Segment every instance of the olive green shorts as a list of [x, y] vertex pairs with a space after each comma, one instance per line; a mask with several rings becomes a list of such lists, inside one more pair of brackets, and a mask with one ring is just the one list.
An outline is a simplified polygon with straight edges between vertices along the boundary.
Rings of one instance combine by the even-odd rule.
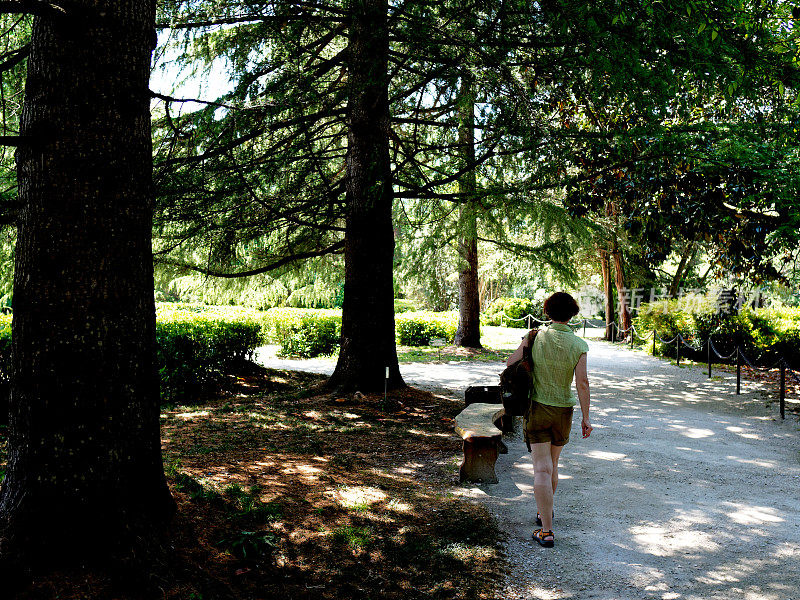
[[526, 437], [530, 443], [538, 443], [549, 442], [555, 446], [564, 446], [568, 441], [572, 423], [574, 407], [558, 407], [534, 402], [530, 413], [525, 422]]

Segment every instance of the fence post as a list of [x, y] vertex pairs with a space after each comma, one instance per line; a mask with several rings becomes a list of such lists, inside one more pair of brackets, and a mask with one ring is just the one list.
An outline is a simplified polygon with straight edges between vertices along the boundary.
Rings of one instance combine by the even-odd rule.
[[529, 330], [532, 329], [532, 319], [531, 315], [526, 315], [527, 327]]
[[712, 358], [711, 339], [709, 336], [707, 343], [708, 365], [708, 378], [712, 378]]
[[584, 318], [583, 321], [583, 336], [585, 339], [586, 335], [586, 318]]
[[786, 366], [785, 362], [781, 361], [780, 368], [780, 390], [779, 394], [780, 404], [780, 413], [781, 419], [785, 419], [785, 415], [786, 377]]
[[737, 346], [736, 351], [736, 394], [740, 396], [741, 386], [741, 368], [742, 364], [741, 359], [741, 354], [739, 346]]
[[681, 335], [677, 333], [676, 340], [676, 365], [680, 367], [680, 349]]
[[632, 349], [634, 345], [634, 331], [632, 326], [629, 332], [630, 338], [630, 345]]
[[654, 328], [653, 333], [653, 356], [657, 356], [656, 349], [656, 342], [657, 336], [657, 332]]

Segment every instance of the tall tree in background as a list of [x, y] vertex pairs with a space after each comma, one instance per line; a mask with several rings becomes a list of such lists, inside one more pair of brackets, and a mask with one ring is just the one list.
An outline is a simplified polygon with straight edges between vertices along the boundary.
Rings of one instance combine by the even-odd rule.
[[18, 152], [19, 214], [14, 287], [13, 360], [8, 468], [0, 493], [0, 559], [21, 570], [112, 553], [130, 554], [132, 545], [148, 538], [171, 513], [174, 506], [164, 478], [160, 447], [158, 374], [155, 363], [155, 325], [151, 237], [152, 209], [152, 159], [148, 84], [154, 36], [155, 3], [150, 0], [82, 0], [60, 7], [46, 3], [5, 3], [3, 8], [35, 10]]
[[345, 240], [345, 283], [342, 316], [342, 341], [336, 368], [329, 381], [330, 386], [351, 390], [376, 391], [383, 389], [385, 378], [391, 388], [404, 386], [399, 370], [395, 339], [392, 269], [394, 248], [394, 233], [392, 223], [392, 176], [389, 151], [389, 119], [388, 76], [389, 35], [387, 21], [388, 0], [353, 0], [351, 4], [349, 40], [347, 51], [348, 75], [348, 138], [346, 192], [347, 212]]
[[461, 76], [460, 87], [456, 101], [458, 121], [458, 137], [461, 175], [458, 180], [458, 189], [460, 196], [458, 226], [457, 225], [459, 268], [459, 320], [454, 342], [457, 346], [480, 348], [480, 310], [478, 264], [478, 237], [476, 153], [475, 148], [475, 83], [472, 74], [466, 71]]

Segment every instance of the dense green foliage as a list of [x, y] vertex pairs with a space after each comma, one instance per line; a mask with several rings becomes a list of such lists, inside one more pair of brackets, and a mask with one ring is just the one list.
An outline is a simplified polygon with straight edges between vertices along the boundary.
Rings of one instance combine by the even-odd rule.
[[[737, 312], [721, 310], [718, 300], [712, 296], [689, 296], [678, 300], [668, 300], [642, 305], [633, 323], [643, 338], [655, 330], [660, 338], [668, 340], [679, 334], [690, 344], [700, 349], [710, 336], [717, 351], [724, 355], [730, 354], [738, 344], [750, 360], [769, 367], [782, 356], [795, 368], [800, 368], [800, 309], [794, 308], [755, 309], [747, 308]], [[667, 345], [657, 341], [657, 350], [661, 355], [675, 356], [676, 351], [675, 344]], [[702, 360], [706, 359], [706, 349], [699, 353], [682, 347], [681, 354]], [[652, 347], [652, 341], [645, 344], [648, 349]]]
[[11, 343], [11, 331], [12, 315], [0, 315], [0, 372], [8, 374], [10, 365]]
[[542, 302], [536, 302], [527, 298], [518, 298], [500, 297], [493, 301], [484, 314], [485, 323], [488, 325], [499, 326], [505, 326], [517, 328], [528, 328], [528, 321], [525, 317], [529, 315], [544, 321], [545, 317], [542, 308]]
[[196, 398], [205, 386], [213, 383], [227, 367], [234, 363], [249, 358], [262, 341], [261, 326], [251, 311], [213, 307], [161, 304], [158, 308], [156, 328], [157, 358], [161, 379], [161, 392], [163, 401], [177, 402]]
[[274, 308], [266, 311], [264, 318], [264, 329], [265, 339], [280, 346], [279, 353], [284, 356], [301, 357], [305, 358], [333, 354], [338, 347], [341, 334], [341, 326], [342, 318], [340, 310], [284, 308]]
[[446, 312], [416, 311], [403, 313], [395, 316], [397, 342], [402, 345], [411, 346], [425, 346], [430, 345], [431, 341], [438, 338], [444, 339], [448, 343], [452, 342], [458, 326], [458, 312]]

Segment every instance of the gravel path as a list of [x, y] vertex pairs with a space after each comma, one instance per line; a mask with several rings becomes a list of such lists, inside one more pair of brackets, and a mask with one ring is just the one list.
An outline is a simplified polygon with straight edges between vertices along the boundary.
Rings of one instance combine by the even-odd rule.
[[[496, 515], [507, 535], [507, 554], [513, 570], [498, 598], [630, 600], [635, 599], [684, 600], [800, 600], [800, 429], [796, 417], [777, 420], [777, 407], [766, 407], [756, 386], [749, 383], [737, 398], [732, 377], [724, 373], [709, 381], [702, 369], [679, 368], [638, 352], [615, 348], [602, 342], [590, 342], [589, 364], [594, 432], [587, 441], [575, 435], [580, 411], [576, 410], [572, 439], [562, 454], [560, 487], [556, 496], [556, 548], [544, 550], [530, 540], [535, 514], [531, 460], [519, 435], [508, 437], [509, 454], [500, 456], [496, 467], [500, 484], [459, 487], [458, 494], [486, 503]], [[462, 395], [467, 385], [496, 382], [501, 363], [457, 363], [444, 365], [406, 364], [401, 368], [407, 382], [418, 387]], [[332, 372], [334, 361], [279, 361], [262, 353], [261, 362], [270, 367]]]

